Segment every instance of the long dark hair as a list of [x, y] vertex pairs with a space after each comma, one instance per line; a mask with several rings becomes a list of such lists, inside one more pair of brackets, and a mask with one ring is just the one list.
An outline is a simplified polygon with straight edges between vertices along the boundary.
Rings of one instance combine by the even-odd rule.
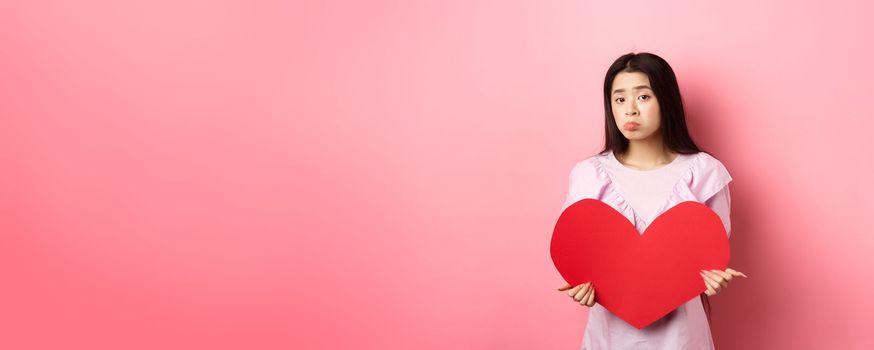
[[[612, 113], [611, 94], [612, 85], [615, 77], [621, 72], [642, 72], [648, 76], [654, 94], [659, 103], [660, 117], [660, 126], [665, 146], [675, 152], [683, 154], [693, 154], [703, 151], [693, 141], [686, 126], [684, 107], [675, 73], [666, 60], [654, 54], [646, 52], [628, 53], [621, 56], [613, 62], [606, 74], [603, 87], [605, 114], [605, 143], [604, 148], [600, 153], [611, 151], [622, 154], [627, 151], [629, 142], [617, 127]], [[709, 299], [703, 292], [700, 296], [709, 323], [711, 318], [711, 309]]]
[[642, 72], [648, 76], [651, 86], [659, 105], [661, 119], [660, 126], [665, 146], [675, 152], [683, 154], [694, 154], [702, 151], [693, 141], [688, 131], [685, 119], [684, 107], [676, 77], [668, 62], [654, 54], [646, 52], [628, 53], [621, 56], [613, 62], [606, 74], [603, 87], [605, 114], [605, 142], [604, 149], [599, 152], [614, 151], [619, 154], [625, 153], [628, 148], [629, 141], [624, 136], [616, 125], [612, 111], [611, 98], [611, 90], [614, 79], [619, 72]]

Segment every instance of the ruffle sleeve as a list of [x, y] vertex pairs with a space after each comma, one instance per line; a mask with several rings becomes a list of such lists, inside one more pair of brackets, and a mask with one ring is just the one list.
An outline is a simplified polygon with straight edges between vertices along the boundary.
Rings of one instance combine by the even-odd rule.
[[572, 168], [569, 175], [567, 196], [562, 208], [563, 211], [572, 204], [583, 199], [589, 198], [596, 199], [601, 199], [601, 194], [605, 184], [602, 179], [598, 174], [595, 167], [595, 160], [592, 156], [576, 163]]
[[718, 160], [706, 152], [699, 152], [697, 162], [693, 165], [689, 174], [687, 174], [687, 185], [699, 202], [704, 203], [730, 183], [732, 178], [725, 166]]

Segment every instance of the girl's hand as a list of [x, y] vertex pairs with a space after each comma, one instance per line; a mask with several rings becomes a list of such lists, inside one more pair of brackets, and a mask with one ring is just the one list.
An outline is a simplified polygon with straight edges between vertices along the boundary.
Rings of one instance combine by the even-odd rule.
[[562, 291], [570, 289], [568, 293], [571, 298], [583, 305], [590, 307], [594, 305], [595, 292], [591, 282], [587, 282], [589, 283], [584, 283], [572, 288], [570, 284], [568, 283], [558, 288], [559, 291]]
[[727, 287], [729, 281], [731, 281], [733, 277], [741, 276], [745, 278], [749, 278], [741, 272], [728, 268], [724, 271], [716, 270], [701, 270], [701, 275], [707, 287], [705, 294], [709, 296], [715, 295]]

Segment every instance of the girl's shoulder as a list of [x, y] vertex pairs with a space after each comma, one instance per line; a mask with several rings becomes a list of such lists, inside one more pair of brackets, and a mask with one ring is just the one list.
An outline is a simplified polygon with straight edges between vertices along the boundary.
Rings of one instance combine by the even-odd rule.
[[570, 175], [572, 178], [589, 179], [593, 181], [602, 178], [601, 174], [603, 171], [603, 162], [608, 155], [610, 151], [605, 151], [589, 156], [578, 161], [571, 167]]
[[688, 188], [701, 200], [706, 200], [729, 184], [733, 179], [725, 165], [719, 159], [706, 152], [702, 151], [694, 154], [695, 158], [692, 165], [684, 179]]
[[695, 164], [695, 168], [701, 172], [705, 172], [714, 173], [715, 175], [727, 177], [730, 181], [731, 177], [726, 166], [718, 159], [712, 155], [703, 151], [701, 151], [693, 155], [697, 158]]
[[608, 177], [600, 163], [599, 157], [603, 157], [603, 154], [597, 154], [575, 162], [571, 168], [569, 175], [569, 186], [567, 198], [563, 208], [565, 208], [574, 202], [586, 198], [601, 199], [601, 196], [605, 193], [604, 189], [609, 183]]

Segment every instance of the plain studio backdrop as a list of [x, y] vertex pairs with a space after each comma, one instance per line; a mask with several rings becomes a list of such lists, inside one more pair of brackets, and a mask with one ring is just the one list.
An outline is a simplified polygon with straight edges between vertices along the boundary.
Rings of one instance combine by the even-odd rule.
[[[872, 182], [874, 48], [871, 4], [861, 1], [798, 2], [604, 1], [89, 1], [4, 1], [0, 15], [0, 349], [578, 349], [588, 312], [555, 289], [563, 282], [549, 259], [549, 240], [567, 191], [568, 173], [574, 163], [598, 151], [603, 143], [602, 79], [609, 64], [623, 53], [649, 51], [664, 57], [677, 72], [694, 141], [725, 164], [732, 175], [732, 266], [749, 275], [713, 298], [713, 336], [719, 349], [868, 349], [874, 347]], [[658, 276], [642, 276], [641, 283], [658, 283]]]

